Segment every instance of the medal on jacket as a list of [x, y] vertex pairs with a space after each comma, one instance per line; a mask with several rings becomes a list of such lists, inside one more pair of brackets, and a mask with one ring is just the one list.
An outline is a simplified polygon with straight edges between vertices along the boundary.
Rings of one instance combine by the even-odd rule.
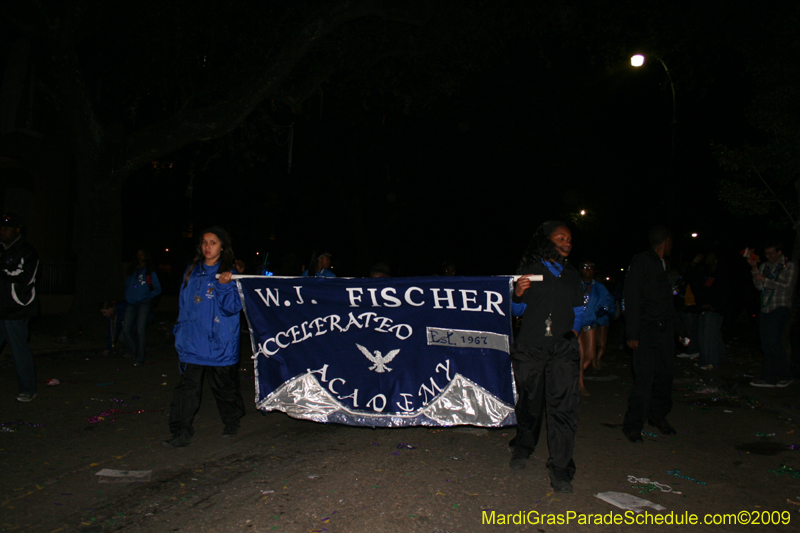
[[553, 336], [551, 331], [552, 321], [550, 316], [549, 315], [545, 321], [546, 329], [545, 336], [549, 337]]
[[201, 296], [197, 295], [194, 298], [195, 303], [201, 303], [202, 299]]

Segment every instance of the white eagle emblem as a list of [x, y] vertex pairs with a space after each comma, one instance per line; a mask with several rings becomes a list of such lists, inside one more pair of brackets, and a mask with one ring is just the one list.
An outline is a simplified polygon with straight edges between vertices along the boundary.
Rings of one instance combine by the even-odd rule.
[[359, 350], [364, 354], [366, 358], [374, 364], [368, 370], [373, 370], [377, 373], [390, 372], [393, 370], [385, 365], [392, 361], [399, 352], [400, 349], [393, 350], [387, 353], [386, 356], [382, 356], [380, 351], [374, 351], [374, 357], [366, 347], [356, 344]]

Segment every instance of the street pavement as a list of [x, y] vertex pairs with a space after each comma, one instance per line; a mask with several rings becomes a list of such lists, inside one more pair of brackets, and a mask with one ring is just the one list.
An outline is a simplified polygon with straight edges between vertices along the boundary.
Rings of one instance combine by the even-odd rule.
[[[164, 448], [159, 442], [168, 437], [167, 420], [171, 393], [178, 380], [178, 366], [169, 331], [175, 316], [159, 315], [148, 331], [148, 359], [141, 369], [119, 355], [102, 356], [102, 338], [60, 339], [44, 322], [31, 326], [40, 386], [38, 398], [27, 404], [16, 402], [16, 380], [7, 349], [0, 357], [0, 460], [0, 530], [44, 532], [98, 531], [421, 532], [531, 531], [689, 531], [800, 531], [800, 432], [797, 425], [800, 382], [784, 389], [756, 389], [748, 384], [761, 366], [753, 330], [744, 324], [730, 344], [730, 362], [719, 372], [705, 372], [689, 360], [676, 359], [675, 404], [669, 419], [679, 434], [667, 437], [646, 426], [643, 444], [630, 444], [620, 430], [631, 382], [628, 352], [611, 347], [598, 370], [587, 370], [588, 396], [580, 399], [574, 494], [554, 494], [548, 481], [546, 435], [523, 471], [509, 470], [508, 443], [514, 428], [358, 428], [294, 420], [281, 413], [256, 412], [253, 367], [245, 341], [240, 368], [247, 413], [238, 436], [227, 440], [210, 391], [206, 388], [191, 446], [179, 449]], [[595, 496], [605, 492], [625, 493], [664, 507], [628, 513]], [[643, 520], [690, 520], [696, 514], [697, 520], [728, 521], [728, 525], [642, 525]], [[103, 469], [144, 472], [139, 479], [97, 476]]]

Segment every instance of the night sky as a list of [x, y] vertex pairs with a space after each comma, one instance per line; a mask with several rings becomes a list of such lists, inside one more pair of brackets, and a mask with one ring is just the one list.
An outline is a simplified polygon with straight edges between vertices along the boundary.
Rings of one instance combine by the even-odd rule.
[[[332, 252], [334, 271], [340, 276], [365, 276], [374, 261], [388, 262], [396, 276], [437, 275], [445, 258], [456, 262], [458, 275], [512, 274], [536, 226], [548, 219], [565, 220], [573, 230], [573, 260], [594, 259], [599, 274], [617, 276], [634, 254], [646, 248], [646, 231], [654, 224], [671, 222], [676, 237], [675, 260], [684, 260], [713, 245], [729, 251], [762, 244], [768, 228], [762, 219], [733, 217], [718, 199], [718, 181], [725, 174], [711, 152], [711, 144], [741, 144], [753, 134], [745, 115], [754, 94], [754, 82], [729, 49], [706, 49], [703, 63], [717, 69], [701, 77], [685, 63], [692, 53], [663, 53], [676, 87], [677, 123], [674, 173], [670, 167], [672, 100], [669, 81], [661, 64], [651, 59], [640, 69], [631, 68], [628, 56], [638, 51], [634, 45], [603, 62], [587, 54], [583, 44], [564, 42], [543, 59], [535, 41], [521, 38], [505, 42], [493, 59], [463, 77], [454, 93], [406, 110], [390, 95], [365, 101], [362, 94], [332, 89], [309, 98], [300, 109], [273, 113], [277, 128], [256, 142], [241, 139], [259, 158], [258, 162], [222, 148], [215, 142], [193, 145], [159, 160], [160, 168], [143, 168], [127, 181], [124, 194], [124, 248], [131, 256], [136, 247], [149, 246], [160, 263], [171, 263], [177, 272], [190, 259], [199, 228], [220, 224], [231, 232], [237, 254], [253, 265], [269, 253], [270, 269], [280, 274], [297, 275], [315, 246]], [[292, 168], [288, 171], [288, 126], [293, 125]], [[225, 142], [235, 146], [240, 132], [234, 131]], [[192, 239], [183, 237], [191, 223], [195, 233]], [[792, 233], [777, 232], [790, 243]], [[152, 206], [143, 217], [144, 202]]]

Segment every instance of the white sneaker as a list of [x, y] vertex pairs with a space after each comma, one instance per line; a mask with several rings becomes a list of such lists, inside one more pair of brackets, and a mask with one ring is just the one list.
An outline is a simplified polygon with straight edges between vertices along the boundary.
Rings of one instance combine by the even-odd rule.
[[774, 384], [770, 384], [763, 380], [764, 379], [761, 379], [750, 382], [750, 385], [755, 387], [774, 388], [777, 386]]
[[789, 386], [793, 381], [794, 380], [782, 380], [784, 381], [779, 381], [775, 386], [780, 388], [784, 388]]
[[30, 393], [24, 392], [19, 394], [16, 398], [17, 401], [26, 403], [31, 401], [38, 395], [35, 393]]

